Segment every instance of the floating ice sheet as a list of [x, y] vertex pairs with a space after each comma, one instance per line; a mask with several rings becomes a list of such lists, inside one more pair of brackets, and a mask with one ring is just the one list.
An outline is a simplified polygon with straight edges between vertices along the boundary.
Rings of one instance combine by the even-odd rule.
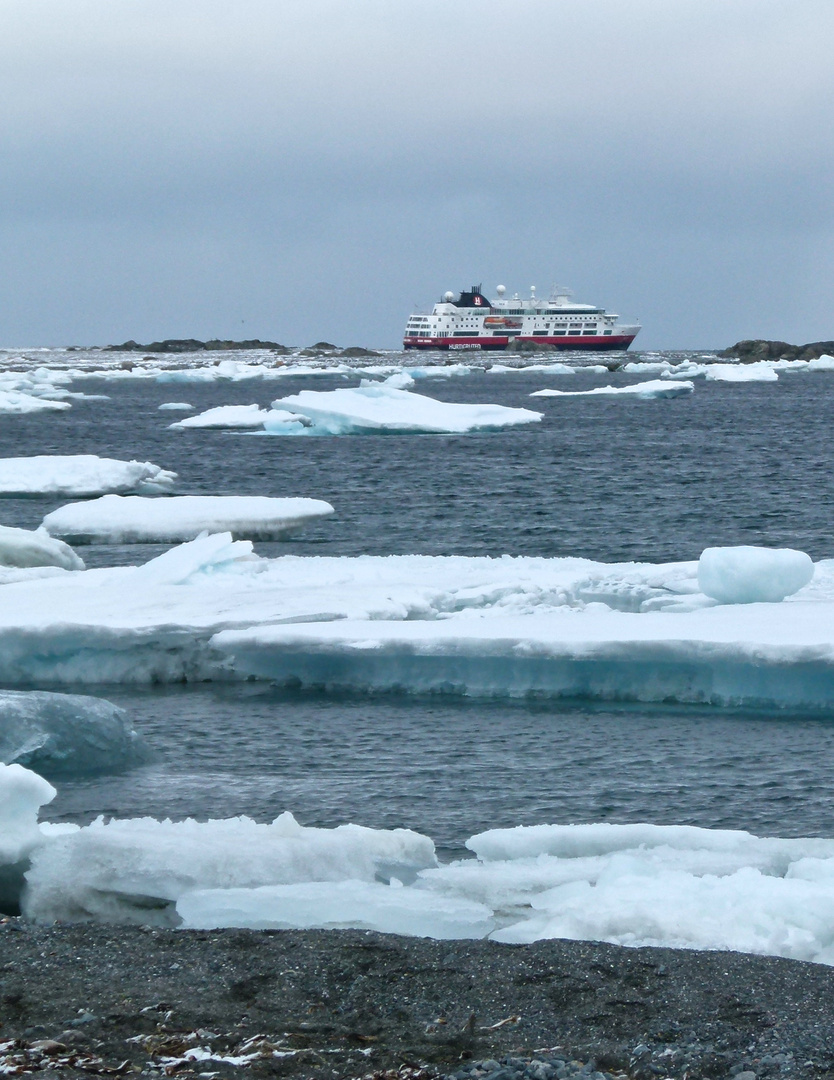
[[298, 498], [286, 499], [257, 496], [182, 496], [158, 500], [134, 496], [109, 495], [90, 502], [69, 504], [44, 517], [43, 526], [51, 535], [64, 537], [75, 543], [170, 543], [194, 539], [202, 532], [232, 532], [235, 536], [263, 540], [279, 539], [313, 521], [333, 514], [333, 506], [320, 500]]
[[91, 497], [110, 493], [123, 494], [135, 492], [141, 494], [164, 493], [171, 489], [176, 479], [176, 473], [165, 470], [150, 462], [125, 461], [88, 455], [40, 455], [29, 457], [0, 458], [0, 497], [15, 497], [53, 495], [83, 497]]
[[[416, 434], [461, 433], [491, 430], [539, 421], [543, 414], [529, 410], [489, 404], [463, 404], [443, 402], [383, 383], [328, 391], [306, 391], [274, 401], [271, 405], [276, 414], [265, 419], [266, 434], [346, 435], [353, 434], [409, 433]], [[287, 424], [285, 413], [304, 418], [305, 423]]]
[[595, 387], [589, 390], [577, 391], [566, 391], [547, 388], [531, 393], [531, 397], [624, 396], [634, 396], [644, 399], [667, 398], [682, 396], [692, 393], [694, 385], [691, 381], [669, 382], [663, 382], [659, 380], [652, 380], [636, 384], [617, 387], [613, 386]]
[[173, 429], [183, 430], [196, 429], [253, 429], [262, 428], [265, 419], [269, 414], [269, 410], [263, 410], [256, 404], [250, 405], [231, 405], [215, 407], [194, 416], [188, 417], [169, 425]]

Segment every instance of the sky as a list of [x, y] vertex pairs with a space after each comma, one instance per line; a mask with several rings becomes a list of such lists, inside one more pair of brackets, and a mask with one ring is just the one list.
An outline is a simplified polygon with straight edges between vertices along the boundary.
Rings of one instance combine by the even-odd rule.
[[795, 343], [834, 338], [834, 64], [834, 2], [824, 0], [233, 0], [0, 0], [0, 345], [10, 347], [146, 341], [168, 337], [255, 338], [303, 346], [324, 339], [344, 346], [397, 347], [409, 312], [474, 283], [543, 295], [555, 284], [570, 286], [577, 301], [598, 304], [643, 324], [636, 348], [718, 348], [748, 337], [780, 338]]

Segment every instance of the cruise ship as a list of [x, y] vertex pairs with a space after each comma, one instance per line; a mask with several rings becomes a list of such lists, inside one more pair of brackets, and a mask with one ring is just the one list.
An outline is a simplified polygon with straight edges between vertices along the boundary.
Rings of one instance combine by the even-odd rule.
[[468, 291], [462, 291], [456, 299], [453, 292], [447, 292], [428, 314], [412, 314], [406, 326], [403, 343], [404, 349], [443, 350], [505, 350], [514, 341], [535, 343], [566, 350], [610, 351], [628, 349], [640, 329], [640, 324], [621, 324], [618, 316], [596, 306], [574, 303], [567, 289], [555, 288], [548, 300], [539, 299], [533, 286], [528, 298], [507, 297], [505, 286], [496, 287], [496, 298], [491, 301], [483, 294], [481, 285], [475, 285]]

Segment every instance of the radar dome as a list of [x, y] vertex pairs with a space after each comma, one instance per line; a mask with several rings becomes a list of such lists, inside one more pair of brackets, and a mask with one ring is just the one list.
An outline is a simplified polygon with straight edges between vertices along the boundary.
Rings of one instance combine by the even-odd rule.
[[496, 292], [499, 296], [503, 296], [506, 291], [505, 285], [498, 285], [496, 288]]
[[444, 295], [444, 300], [447, 302], [451, 302], [454, 298], [454, 293], [448, 290]]

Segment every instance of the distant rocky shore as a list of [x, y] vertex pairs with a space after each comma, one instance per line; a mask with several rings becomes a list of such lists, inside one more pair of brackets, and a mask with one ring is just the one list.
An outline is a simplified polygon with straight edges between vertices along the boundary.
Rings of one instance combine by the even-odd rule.
[[372, 357], [380, 354], [357, 345], [342, 349], [331, 343], [323, 341], [318, 342], [308, 348], [296, 350], [276, 342], [251, 339], [237, 341], [229, 340], [211, 339], [204, 341], [197, 339], [167, 339], [142, 345], [131, 339], [121, 344], [104, 346], [101, 351], [106, 352], [130, 352], [176, 354], [206, 351], [231, 351], [260, 350], [269, 351], [278, 355], [288, 355], [294, 353], [301, 355], [325, 355], [341, 357]]
[[181, 931], [86, 924], [41, 927], [10, 917], [0, 921], [0, 1072], [56, 1078], [113, 1074], [237, 1077], [372, 1078], [378, 1079], [451, 1077], [487, 1080], [723, 1080], [822, 1080], [834, 1071], [834, 968], [783, 959], [718, 952], [618, 947], [597, 943], [556, 940], [515, 947], [484, 941], [439, 941], [356, 931]]
[[793, 345], [779, 340], [752, 339], [741, 341], [719, 353], [721, 357], [738, 359], [743, 363], [751, 363], [764, 360], [775, 360], [784, 359], [805, 361], [815, 359], [823, 355], [834, 355], [834, 341], [822, 341], [798, 345]]

